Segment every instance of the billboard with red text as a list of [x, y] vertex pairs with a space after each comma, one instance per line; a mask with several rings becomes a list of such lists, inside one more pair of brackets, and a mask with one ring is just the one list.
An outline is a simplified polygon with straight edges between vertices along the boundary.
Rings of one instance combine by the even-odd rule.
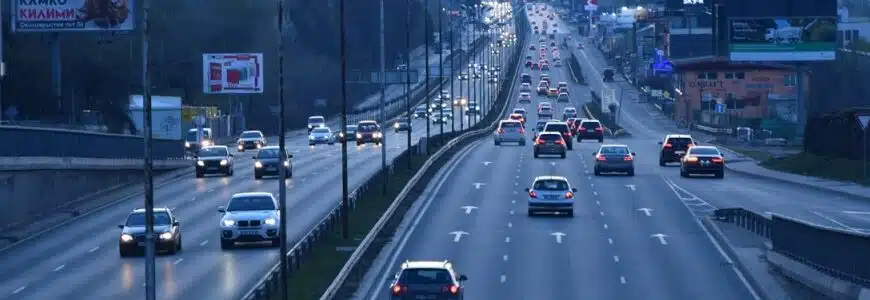
[[70, 31], [129, 31], [135, 29], [134, 14], [134, 0], [12, 0], [12, 30], [16, 32], [47, 32]]

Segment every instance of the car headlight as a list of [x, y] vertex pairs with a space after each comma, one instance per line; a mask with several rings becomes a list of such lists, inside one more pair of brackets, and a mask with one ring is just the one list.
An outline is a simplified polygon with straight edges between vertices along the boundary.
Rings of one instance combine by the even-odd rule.
[[173, 236], [171, 232], [167, 232], [160, 234], [159, 238], [162, 240], [169, 240], [173, 239]]
[[356, 136], [356, 138], [361, 139], [362, 137], [363, 136], [359, 133], [357, 133]]
[[342, 131], [340, 134], [339, 132], [339, 136], [343, 138], [344, 137], [344, 133]]
[[200, 143], [204, 146], [211, 146], [212, 144], [213, 143], [209, 140], [204, 140]]
[[204, 162], [200, 160], [201, 161], [197, 161], [197, 165], [200, 166], [204, 166]]
[[285, 167], [289, 167], [290, 166], [290, 162], [288, 161], [284, 161], [284, 165]]
[[315, 127], [312, 125], [308, 125], [308, 129], [311, 129]]
[[264, 223], [267, 225], [275, 225], [277, 222], [278, 221], [274, 218], [268, 218], [264, 220]]
[[186, 148], [192, 147], [191, 146], [191, 144], [189, 142], [185, 142], [184, 144]]
[[394, 128], [399, 128], [399, 123], [395, 123], [394, 126]]
[[244, 146], [241, 144], [240, 144], [236, 147], [240, 150], [244, 149]]
[[374, 136], [372, 137], [379, 138], [381, 137], [381, 133], [379, 132], [375, 132], [373, 135]]
[[309, 138], [309, 140], [313, 140], [316, 138], [312, 135], [310, 135]]
[[235, 225], [235, 221], [234, 220], [226, 219], [227, 220], [222, 220], [222, 222], [221, 224], [226, 227], [231, 227]]
[[226, 160], [221, 160], [220, 163], [221, 166], [226, 166], [228, 163], [228, 161]]
[[133, 237], [131, 235], [127, 234], [122, 234], [120, 238], [121, 241], [124, 242], [129, 242], [133, 241]]
[[256, 161], [258, 162], [255, 162], [254, 166], [256, 167], [254, 168], [263, 168], [263, 166], [261, 162], [260, 161]]
[[258, 142], [256, 144], [256, 148], [260, 149], [262, 146], [262, 144]]

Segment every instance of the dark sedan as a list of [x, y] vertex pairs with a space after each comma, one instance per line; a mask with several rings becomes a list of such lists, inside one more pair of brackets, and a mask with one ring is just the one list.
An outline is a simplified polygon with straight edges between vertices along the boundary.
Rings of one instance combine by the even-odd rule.
[[347, 125], [346, 128], [347, 133], [341, 132], [339, 134], [339, 141], [343, 143], [343, 142], [348, 141], [355, 141], [356, 139], [357, 127], [356, 125]]
[[688, 177], [692, 174], [713, 174], [715, 178], [724, 178], [724, 158], [718, 148], [711, 146], [694, 146], [689, 148], [685, 156], [681, 159], [680, 170], [680, 177]]
[[409, 132], [411, 131], [411, 127], [410, 122], [406, 119], [400, 119], [396, 121], [395, 122], [393, 126], [396, 133], [404, 131], [408, 131]]
[[197, 178], [202, 178], [206, 174], [223, 174], [226, 176], [233, 176], [233, 154], [231, 154], [226, 146], [211, 146], [209, 147], [205, 147], [199, 150], [196, 157], [196, 162], [195, 173]]
[[[280, 149], [276, 146], [268, 146], [260, 149], [257, 154], [252, 158], [255, 160], [254, 167], [254, 175], [255, 179], [261, 179], [265, 176], [279, 176], [280, 168]], [[285, 170], [287, 178], [292, 178], [292, 161], [293, 155], [285, 150], [285, 160], [283, 167]]]
[[[179, 222], [173, 215], [170, 209], [166, 208], [154, 208], [153, 214], [155, 235], [154, 240], [155, 249], [159, 252], [166, 252], [173, 254], [182, 250], [182, 246], [180, 226]], [[145, 224], [145, 209], [136, 209], [129, 214], [124, 224], [117, 225], [122, 230], [119, 239], [119, 253], [121, 257], [125, 257], [143, 253], [146, 244], [145, 233], [146, 229]]]

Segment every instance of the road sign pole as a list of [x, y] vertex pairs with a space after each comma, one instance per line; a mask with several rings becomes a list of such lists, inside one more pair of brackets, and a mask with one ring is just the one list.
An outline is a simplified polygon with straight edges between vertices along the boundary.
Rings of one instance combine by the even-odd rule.
[[[411, 36], [411, 11], [410, 0], [405, 0], [406, 8], [406, 26], [405, 35], [406, 39], [405, 48], [406, 64], [405, 85], [405, 101], [406, 101], [409, 129], [407, 132], [407, 148], [410, 154], [412, 146], [412, 138], [411, 117], [412, 109], [410, 105], [411, 91], [411, 87], [410, 66], [411, 62], [410, 58], [411, 52], [410, 40]], [[407, 155], [407, 166], [408, 170], [412, 170], [412, 155]], [[428, 122], [428, 116], [426, 119]]]
[[287, 181], [287, 170], [284, 166], [288, 158], [286, 154], [286, 128], [285, 107], [284, 54], [285, 50], [284, 41], [285, 37], [284, 32], [284, 0], [277, 0], [277, 27], [278, 38], [277, 42], [278, 68], [278, 90], [279, 112], [279, 179], [278, 185], [279, 197], [279, 239], [280, 243], [279, 250], [280, 278], [281, 300], [289, 300], [289, 291], [287, 286], [289, 279], [289, 263], [287, 255], [288, 249], [287, 220], [288, 211], [287, 206], [287, 193], [286, 189]]
[[154, 202], [153, 171], [152, 148], [153, 144], [152, 135], [152, 119], [151, 76], [149, 52], [149, 39], [148, 16], [150, 8], [150, 0], [144, 0], [142, 8], [143, 13], [140, 25], [141, 43], [142, 82], [143, 96], [143, 133], [145, 145], [144, 154], [145, 183], [144, 200], [146, 230], [145, 235], [145, 250], [146, 300], [156, 300], [156, 277], [154, 231]]
[[[339, 0], [340, 30], [340, 37], [339, 41], [340, 53], [341, 91], [341, 111], [340, 120], [341, 132], [347, 134], [347, 79], [346, 47], [345, 0]], [[341, 143], [342, 153], [341, 157], [342, 165], [342, 205], [340, 210], [342, 227], [342, 236], [346, 241], [349, 237], [349, 206], [348, 183], [347, 139]]]
[[[443, 64], [444, 63], [443, 56], [444, 47], [443, 46], [443, 32], [442, 21], [444, 16], [443, 1], [438, 1], [439, 8], [437, 13], [438, 19], [438, 31], [439, 35], [438, 44], [439, 61], [438, 65], [439, 69], [439, 81], [443, 81], [444, 77], [444, 73]], [[439, 147], [444, 144], [444, 121], [443, 119], [439, 122], [440, 128], [439, 143]], [[447, 102], [450, 102], [451, 112], [452, 110], [452, 103], [448, 96]], [[449, 83], [452, 87], [452, 81], [448, 81], [448, 85]], [[441, 116], [443, 117], [443, 107]], [[444, 104], [443, 98], [441, 103]], [[443, 93], [439, 92], [439, 96]]]
[[[384, 20], [385, 16], [384, 7], [384, 0], [380, 0], [379, 4], [380, 8], [380, 65], [381, 81], [380, 85], [381, 91], [379, 107], [379, 117], [380, 121], [378, 123], [382, 126], [386, 126], [385, 97], [386, 99], [386, 64], [385, 35]], [[386, 137], [382, 134], [380, 142], [381, 150], [381, 165], [382, 195], [387, 195], [388, 182], [387, 177], [388, 175], [386, 163]]]
[[[424, 36], [425, 64], [425, 89], [423, 94], [426, 99], [426, 107], [428, 111], [430, 108], [434, 114], [434, 109], [431, 109], [431, 104], [430, 98], [428, 94], [429, 90], [430, 73], [429, 56], [430, 49], [429, 48], [429, 41], [431, 38], [431, 34], [429, 31], [429, 22], [424, 21], [424, 30], [423, 28]], [[426, 142], [424, 146], [425, 148], [424, 150], [427, 157], [429, 154], [429, 146], [431, 134], [430, 129], [431, 117], [427, 117], [426, 124]], [[424, 0], [424, 15], [428, 17], [429, 15], [429, 9], [428, 11], [429, 3]]]
[[863, 146], [863, 174], [865, 179], [869, 178], [868, 177], [868, 145], [867, 147], [868, 141], [868, 135], [870, 135], [870, 120], [868, 120], [864, 127]]

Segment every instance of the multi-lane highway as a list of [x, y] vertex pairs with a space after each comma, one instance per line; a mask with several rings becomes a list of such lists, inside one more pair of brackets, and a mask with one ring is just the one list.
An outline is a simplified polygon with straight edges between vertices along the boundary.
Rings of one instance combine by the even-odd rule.
[[[485, 139], [461, 151], [435, 178], [405, 221], [411, 223], [388, 250], [381, 254], [358, 294], [368, 299], [385, 299], [389, 281], [404, 260], [451, 260], [460, 273], [469, 276], [465, 286], [466, 298], [478, 299], [759, 299], [743, 275], [736, 269], [721, 247], [699, 223], [697, 218], [721, 207], [743, 207], [760, 212], [772, 212], [814, 221], [822, 224], [860, 230], [860, 224], [870, 224], [865, 215], [870, 206], [856, 200], [729, 173], [721, 180], [709, 178], [680, 178], [676, 166], [658, 167], [658, 142], [668, 131], [667, 127], [651, 118], [642, 104], [626, 100], [623, 125], [633, 136], [604, 142], [626, 144], [636, 152], [636, 177], [594, 176], [593, 171], [593, 153], [601, 144], [594, 142], [577, 143], [566, 159], [533, 158], [531, 146], [495, 146], [491, 139]], [[535, 177], [545, 175], [565, 176], [577, 190], [574, 218], [544, 216], [530, 217], [526, 215], [527, 188]], [[563, 81], [571, 83], [574, 106], [580, 107], [588, 98], [590, 88], [600, 90], [604, 85], [599, 76], [606, 65], [601, 55], [588, 44], [581, 52], [574, 42], [571, 50], [578, 56], [590, 86], [572, 84], [566, 68], [548, 71], [554, 82]], [[617, 89], [631, 87], [627, 82], [608, 84]], [[538, 97], [526, 108], [534, 112], [534, 105], [545, 98]], [[541, 71], [526, 70], [536, 79]], [[533, 112], [528, 120], [532, 125], [537, 119]], [[555, 111], [560, 113], [564, 105], [555, 104]], [[542, 17], [532, 16], [540, 25]], [[568, 29], [560, 21], [559, 30]]]
[[[252, 152], [235, 153], [235, 176], [195, 178], [192, 169], [189, 177], [181, 178], [155, 188], [156, 206], [171, 208], [180, 219], [184, 250], [177, 254], [157, 257], [157, 299], [238, 299], [250, 288], [278, 261], [278, 248], [253, 248], [224, 251], [220, 249], [218, 225], [221, 216], [216, 209], [224, 205], [233, 193], [259, 191], [277, 193], [279, 182], [275, 179], [254, 180]], [[144, 299], [144, 260], [140, 258], [120, 258], [118, 251], [119, 231], [116, 226], [122, 223], [129, 212], [142, 206], [143, 197], [137, 196], [92, 213], [66, 225], [7, 249], [0, 256], [0, 270], [5, 276], [0, 277], [0, 299]], [[287, 181], [289, 216], [288, 231], [290, 246], [297, 241], [340, 200], [340, 144], [309, 147], [305, 135], [288, 138], [288, 147], [293, 153], [294, 177]], [[380, 168], [381, 148], [370, 144], [358, 146], [349, 144], [349, 178], [352, 188]], [[394, 133], [391, 124], [383, 124], [388, 160], [407, 149], [406, 132]], [[425, 120], [414, 120], [413, 125], [413, 144], [426, 135]], [[454, 95], [459, 95], [459, 84], [463, 85], [463, 95], [468, 96], [467, 81], [454, 80]], [[494, 91], [498, 91], [495, 84], [477, 83], [478, 87]], [[466, 127], [475, 123], [475, 117], [464, 120]], [[434, 124], [430, 129], [433, 135], [442, 129]], [[461, 111], [457, 108], [453, 114], [459, 118]], [[448, 123], [444, 131], [448, 133], [452, 127]], [[271, 145], [277, 144], [275, 140], [269, 140]], [[473, 83], [471, 92], [476, 92]]]

